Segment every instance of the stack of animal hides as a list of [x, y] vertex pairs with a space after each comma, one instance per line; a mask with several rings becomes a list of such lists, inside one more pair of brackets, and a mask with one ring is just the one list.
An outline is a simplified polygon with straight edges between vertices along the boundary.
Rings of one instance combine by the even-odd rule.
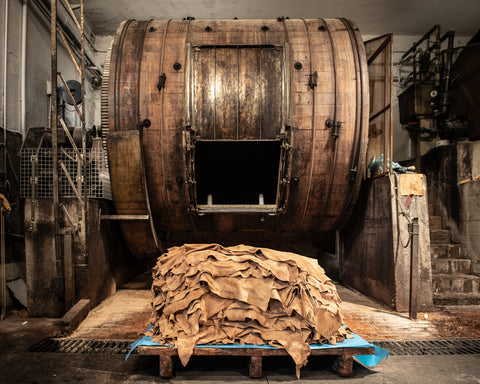
[[152, 328], [145, 334], [152, 337], [152, 341], [175, 346], [183, 366], [187, 364], [195, 346], [201, 344], [242, 344], [269, 345], [285, 349], [296, 363], [298, 377], [301, 366], [305, 365], [311, 352], [309, 344], [329, 343], [334, 344], [352, 336], [342, 327], [343, 319], [339, 307], [341, 301], [334, 286], [316, 260], [291, 253], [242, 245], [227, 248], [216, 244], [189, 244], [171, 248], [159, 258], [153, 270], [153, 305]]

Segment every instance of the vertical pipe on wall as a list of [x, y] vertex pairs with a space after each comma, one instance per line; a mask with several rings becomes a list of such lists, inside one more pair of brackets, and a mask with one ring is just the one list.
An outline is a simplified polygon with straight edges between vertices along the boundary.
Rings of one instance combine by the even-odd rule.
[[88, 208], [87, 174], [86, 163], [86, 138], [87, 130], [85, 113], [86, 115], [86, 103], [85, 80], [85, 34], [84, 27], [85, 29], [84, 12], [84, 0], [80, 0], [80, 28], [81, 50], [81, 82], [82, 104], [82, 114], [81, 118], [82, 130], [82, 155], [83, 157], [82, 161], [83, 165], [82, 169], [83, 185], [83, 195], [82, 220], [84, 235], [84, 247], [82, 259], [82, 264], [88, 264], [88, 239], [87, 232], [88, 224], [87, 220]]
[[27, 33], [27, 20], [28, 0], [23, 0], [22, 5], [22, 32], [21, 51], [22, 49], [21, 58], [21, 115], [21, 129], [22, 135], [26, 135], [26, 55]]
[[[8, 8], [9, 0], [5, 0], [4, 17], [4, 56], [3, 81], [3, 128], [4, 132], [3, 141], [3, 152], [4, 156], [3, 163], [5, 173], [7, 169], [7, 153], [6, 149], [7, 133], [7, 73], [8, 51]], [[7, 180], [5, 177], [5, 183], [4, 187], [6, 190], [6, 184]]]
[[419, 228], [418, 219], [416, 216], [409, 225], [409, 230], [411, 238], [410, 251], [411, 249], [410, 272], [410, 290], [409, 313], [409, 318], [417, 320], [418, 298], [419, 274]]
[[[57, 129], [58, 125], [57, 106], [57, 22], [57, 0], [51, 0], [50, 26], [51, 49], [51, 86], [52, 90], [51, 103], [51, 116], [50, 121], [51, 125], [52, 157], [52, 179], [53, 201], [54, 231], [54, 239], [55, 260], [61, 260], [60, 253], [60, 245], [58, 240], [59, 220], [59, 199], [58, 176], [58, 146]], [[57, 271], [60, 276], [62, 274]]]

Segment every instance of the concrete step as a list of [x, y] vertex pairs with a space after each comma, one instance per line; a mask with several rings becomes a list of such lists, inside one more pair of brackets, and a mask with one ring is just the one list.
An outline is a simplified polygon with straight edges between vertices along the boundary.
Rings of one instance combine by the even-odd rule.
[[442, 207], [441, 207], [437, 205], [436, 206], [431, 203], [429, 203], [428, 206], [428, 212], [430, 216], [439, 216], [443, 215], [443, 212]]
[[448, 258], [436, 258], [431, 260], [432, 264], [432, 273], [453, 274], [458, 274], [456, 273], [465, 274], [471, 274], [471, 266], [472, 262], [470, 259]]
[[439, 230], [444, 229], [443, 226], [443, 221], [442, 216], [430, 215], [429, 218], [429, 225], [430, 231], [435, 230]]
[[443, 229], [439, 229], [435, 230], [430, 229], [430, 240], [431, 244], [449, 244], [451, 241], [450, 230]]
[[432, 260], [436, 258], [446, 258], [459, 259], [463, 257], [461, 257], [460, 246], [457, 244], [431, 244], [431, 256]]
[[474, 275], [462, 274], [454, 274], [432, 273], [432, 285], [434, 293], [479, 293], [480, 277]]
[[480, 293], [433, 293], [433, 301], [434, 305], [480, 305]]

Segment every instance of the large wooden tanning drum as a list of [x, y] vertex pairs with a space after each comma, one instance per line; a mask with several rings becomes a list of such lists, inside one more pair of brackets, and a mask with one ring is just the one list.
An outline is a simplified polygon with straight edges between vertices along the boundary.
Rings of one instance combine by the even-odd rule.
[[357, 27], [347, 19], [279, 19], [270, 20], [178, 20], [124, 21], [118, 29], [105, 68], [103, 91], [102, 123], [109, 132], [107, 142], [113, 193], [117, 212], [132, 220], [122, 222], [123, 232], [132, 251], [138, 254], [155, 253], [157, 231], [326, 231], [340, 228], [347, 220], [355, 202], [364, 173], [368, 128], [368, 74], [363, 43]]

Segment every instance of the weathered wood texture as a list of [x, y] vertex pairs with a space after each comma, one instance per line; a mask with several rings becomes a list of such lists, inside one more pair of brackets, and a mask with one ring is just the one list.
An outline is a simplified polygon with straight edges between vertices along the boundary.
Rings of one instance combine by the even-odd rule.
[[[249, 375], [253, 378], [258, 378], [262, 377], [262, 363], [263, 357], [270, 356], [289, 356], [285, 349], [243, 348], [222, 348], [222, 346], [212, 347], [195, 347], [193, 351], [193, 355], [198, 356], [246, 356], [250, 357], [249, 366]], [[348, 377], [352, 376], [353, 360], [353, 355], [370, 355], [374, 354], [374, 347], [361, 347], [349, 348], [335, 347], [337, 348], [319, 349], [311, 349], [311, 355], [318, 356], [338, 356], [337, 365], [337, 371], [340, 376], [344, 377]], [[141, 355], [148, 355], [159, 356], [160, 368], [160, 376], [166, 378], [173, 377], [174, 372], [173, 370], [172, 357], [177, 355], [177, 350], [173, 347], [145, 346], [139, 346], [137, 352]]]
[[243, 46], [223, 47], [206, 47], [196, 47], [194, 53], [194, 126], [201, 139], [214, 140], [274, 139], [279, 136], [282, 125], [282, 48], [268, 47], [249, 47]]
[[[108, 104], [109, 132], [141, 129], [149, 198], [156, 227], [163, 231], [222, 230], [324, 231], [341, 227], [348, 217], [356, 199], [364, 171], [367, 142], [369, 105], [367, 64], [362, 39], [354, 23], [344, 19], [324, 19], [300, 20], [238, 20], [130, 21], [122, 23], [116, 33], [111, 55]], [[257, 140], [276, 138], [285, 128], [291, 137], [292, 155], [289, 161], [289, 179], [299, 180], [290, 184], [285, 214], [259, 221], [257, 214], [215, 214], [198, 217], [188, 212], [191, 203], [186, 182], [186, 163], [181, 138], [188, 122], [201, 139]], [[325, 126], [327, 118], [340, 123], [338, 139], [332, 135], [333, 129]], [[309, 75], [317, 72], [317, 84], [309, 87]], [[187, 121], [189, 100], [185, 96], [191, 97], [191, 123]], [[141, 128], [138, 124], [147, 118], [152, 124]], [[159, 86], [159, 78], [164, 73], [166, 78], [164, 86]], [[303, 64], [299, 70], [294, 67], [297, 62]]]
[[145, 174], [143, 164], [143, 157], [139, 131], [134, 130], [111, 133], [108, 137], [107, 144], [109, 156], [110, 171], [112, 190], [117, 213], [123, 215], [146, 215], [147, 220], [138, 221], [120, 220], [120, 226], [123, 234], [129, 248], [133, 253], [142, 256], [158, 254], [161, 250], [153, 224], [146, 187]]

